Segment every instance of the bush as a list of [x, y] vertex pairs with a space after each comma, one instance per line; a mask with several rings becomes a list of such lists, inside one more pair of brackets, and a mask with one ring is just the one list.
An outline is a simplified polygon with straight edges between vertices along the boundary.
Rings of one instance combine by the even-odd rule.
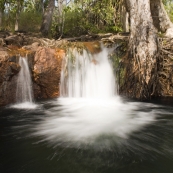
[[41, 13], [30, 11], [28, 12], [22, 12], [20, 16], [19, 25], [19, 30], [27, 32], [38, 32], [40, 28], [42, 20], [42, 16]]
[[51, 32], [53, 37], [58, 38], [60, 37], [62, 33], [61, 28], [63, 28], [63, 37], [73, 37], [82, 35], [90, 33], [96, 34], [97, 33], [104, 33], [111, 32], [113, 33], [121, 31], [121, 25], [119, 24], [118, 23], [115, 27], [114, 18], [114, 8], [105, 4], [101, 10], [99, 7], [93, 6], [94, 7], [88, 6], [89, 7], [86, 6], [83, 10], [80, 4], [76, 4], [74, 5], [65, 7], [63, 12], [64, 26], [62, 27], [63, 22], [62, 21], [62, 16], [59, 16], [58, 9], [55, 11], [53, 20], [52, 25]]

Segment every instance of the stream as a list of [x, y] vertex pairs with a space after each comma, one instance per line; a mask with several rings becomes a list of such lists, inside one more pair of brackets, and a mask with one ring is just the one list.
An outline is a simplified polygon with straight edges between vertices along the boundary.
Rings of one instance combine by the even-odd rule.
[[172, 173], [173, 167], [173, 100], [167, 98], [154, 100], [151, 102], [140, 102], [128, 100], [117, 96], [108, 100], [100, 100], [76, 98], [63, 98], [48, 100], [42, 100], [35, 103], [33, 107], [28, 104], [28, 109], [21, 107], [16, 108], [9, 106], [0, 108], [0, 173], [58, 173], [126, 173]]

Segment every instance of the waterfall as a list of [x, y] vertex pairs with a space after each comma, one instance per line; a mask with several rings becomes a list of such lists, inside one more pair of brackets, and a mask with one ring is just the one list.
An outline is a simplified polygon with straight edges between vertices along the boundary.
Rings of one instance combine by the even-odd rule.
[[27, 57], [20, 57], [19, 60], [19, 64], [21, 67], [21, 69], [18, 75], [17, 86], [16, 98], [18, 103], [29, 102], [31, 102], [32, 104], [33, 100], [32, 83], [29, 69]]
[[38, 106], [33, 103], [33, 97], [32, 82], [29, 68], [28, 64], [28, 60], [27, 57], [19, 57], [19, 64], [21, 67], [20, 72], [18, 74], [17, 85], [16, 96], [16, 100], [17, 104], [11, 106], [14, 108], [25, 109], [33, 109], [37, 107]]
[[109, 49], [107, 48], [102, 48], [101, 52], [97, 54], [93, 54], [93, 55], [85, 50], [81, 53], [77, 51], [77, 47], [73, 49], [69, 49], [69, 50], [65, 58], [63, 59], [61, 75], [60, 92], [60, 96], [63, 97], [73, 97], [77, 98], [81, 97], [86, 98], [106, 98], [114, 96], [116, 93], [115, 76], [114, 76], [112, 67], [109, 61], [108, 54], [109, 56]]
[[146, 105], [143, 103], [139, 103], [123, 101], [121, 97], [117, 95], [116, 79], [113, 73], [113, 69], [109, 60], [109, 54], [112, 49], [104, 48], [103, 47], [101, 52], [96, 54], [92, 54], [84, 50], [80, 53], [78, 48], [69, 48], [69, 52], [66, 52], [66, 56], [63, 60], [61, 73], [60, 94], [60, 98], [49, 103], [51, 106], [46, 111], [46, 116], [44, 116], [40, 124], [36, 128], [37, 132], [33, 135], [43, 136], [43, 141], [48, 141], [52, 145], [61, 145], [69, 147], [70, 146], [79, 148], [82, 146], [88, 147], [89, 146], [94, 146], [94, 148], [103, 148], [110, 149], [115, 146], [116, 143], [121, 144], [121, 140], [126, 140], [134, 132], [139, 130], [144, 127], [144, 126], [153, 122], [155, 118], [155, 116], [152, 110], [148, 112], [143, 111]]

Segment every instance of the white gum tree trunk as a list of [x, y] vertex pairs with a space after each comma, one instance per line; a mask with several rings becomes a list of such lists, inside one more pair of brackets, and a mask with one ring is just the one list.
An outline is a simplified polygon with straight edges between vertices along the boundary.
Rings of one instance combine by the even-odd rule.
[[52, 18], [55, 5], [55, 0], [49, 0], [48, 3], [48, 5], [45, 11], [44, 11], [42, 23], [40, 30], [43, 35], [44, 36], [48, 36], [49, 31], [51, 26]]
[[121, 7], [121, 20], [122, 24], [124, 33], [125, 32], [129, 32], [130, 28], [129, 27], [129, 12], [127, 10], [125, 3], [123, 3]]
[[20, 13], [16, 12], [15, 25], [15, 31], [17, 32], [19, 29], [19, 14]]
[[60, 35], [59, 40], [61, 38], [63, 34], [64, 23], [65, 17], [64, 19], [63, 5], [64, 0], [59, 0], [58, 3], [58, 16], [59, 14], [58, 23], [58, 28]]
[[173, 24], [170, 20], [168, 15], [167, 14], [166, 10], [164, 8], [164, 4], [163, 6], [162, 0], [150, 0], [151, 10], [152, 15], [155, 27], [160, 31], [166, 34], [164, 35], [171, 38], [173, 38]]
[[126, 94], [136, 98], [141, 98], [141, 99], [150, 97], [153, 91], [154, 85], [154, 81], [156, 77], [155, 71], [156, 69], [156, 60], [158, 49], [157, 44], [158, 46], [157, 39], [157, 32], [154, 26], [151, 13], [150, 4], [150, 0], [125, 0], [125, 2], [127, 13], [129, 10], [130, 24], [130, 29], [129, 52], [128, 56], [130, 64], [129, 64], [127, 69], [126, 70], [126, 77], [127, 81], [126, 82], [127, 92]]

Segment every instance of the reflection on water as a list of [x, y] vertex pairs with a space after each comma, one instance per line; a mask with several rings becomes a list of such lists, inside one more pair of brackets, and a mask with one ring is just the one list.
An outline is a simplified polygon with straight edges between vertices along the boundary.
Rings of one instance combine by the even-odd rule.
[[107, 100], [95, 99], [75, 99], [65, 98], [40, 102], [36, 109], [16, 109], [7, 107], [0, 109], [0, 162], [0, 172], [5, 173], [48, 173], [46, 172], [55, 173], [59, 172], [64, 173], [117, 173], [172, 173], [173, 167], [172, 163], [173, 159], [173, 112], [172, 101], [169, 101], [169, 106], [164, 106], [160, 104], [139, 102], [126, 101], [118, 97]]

